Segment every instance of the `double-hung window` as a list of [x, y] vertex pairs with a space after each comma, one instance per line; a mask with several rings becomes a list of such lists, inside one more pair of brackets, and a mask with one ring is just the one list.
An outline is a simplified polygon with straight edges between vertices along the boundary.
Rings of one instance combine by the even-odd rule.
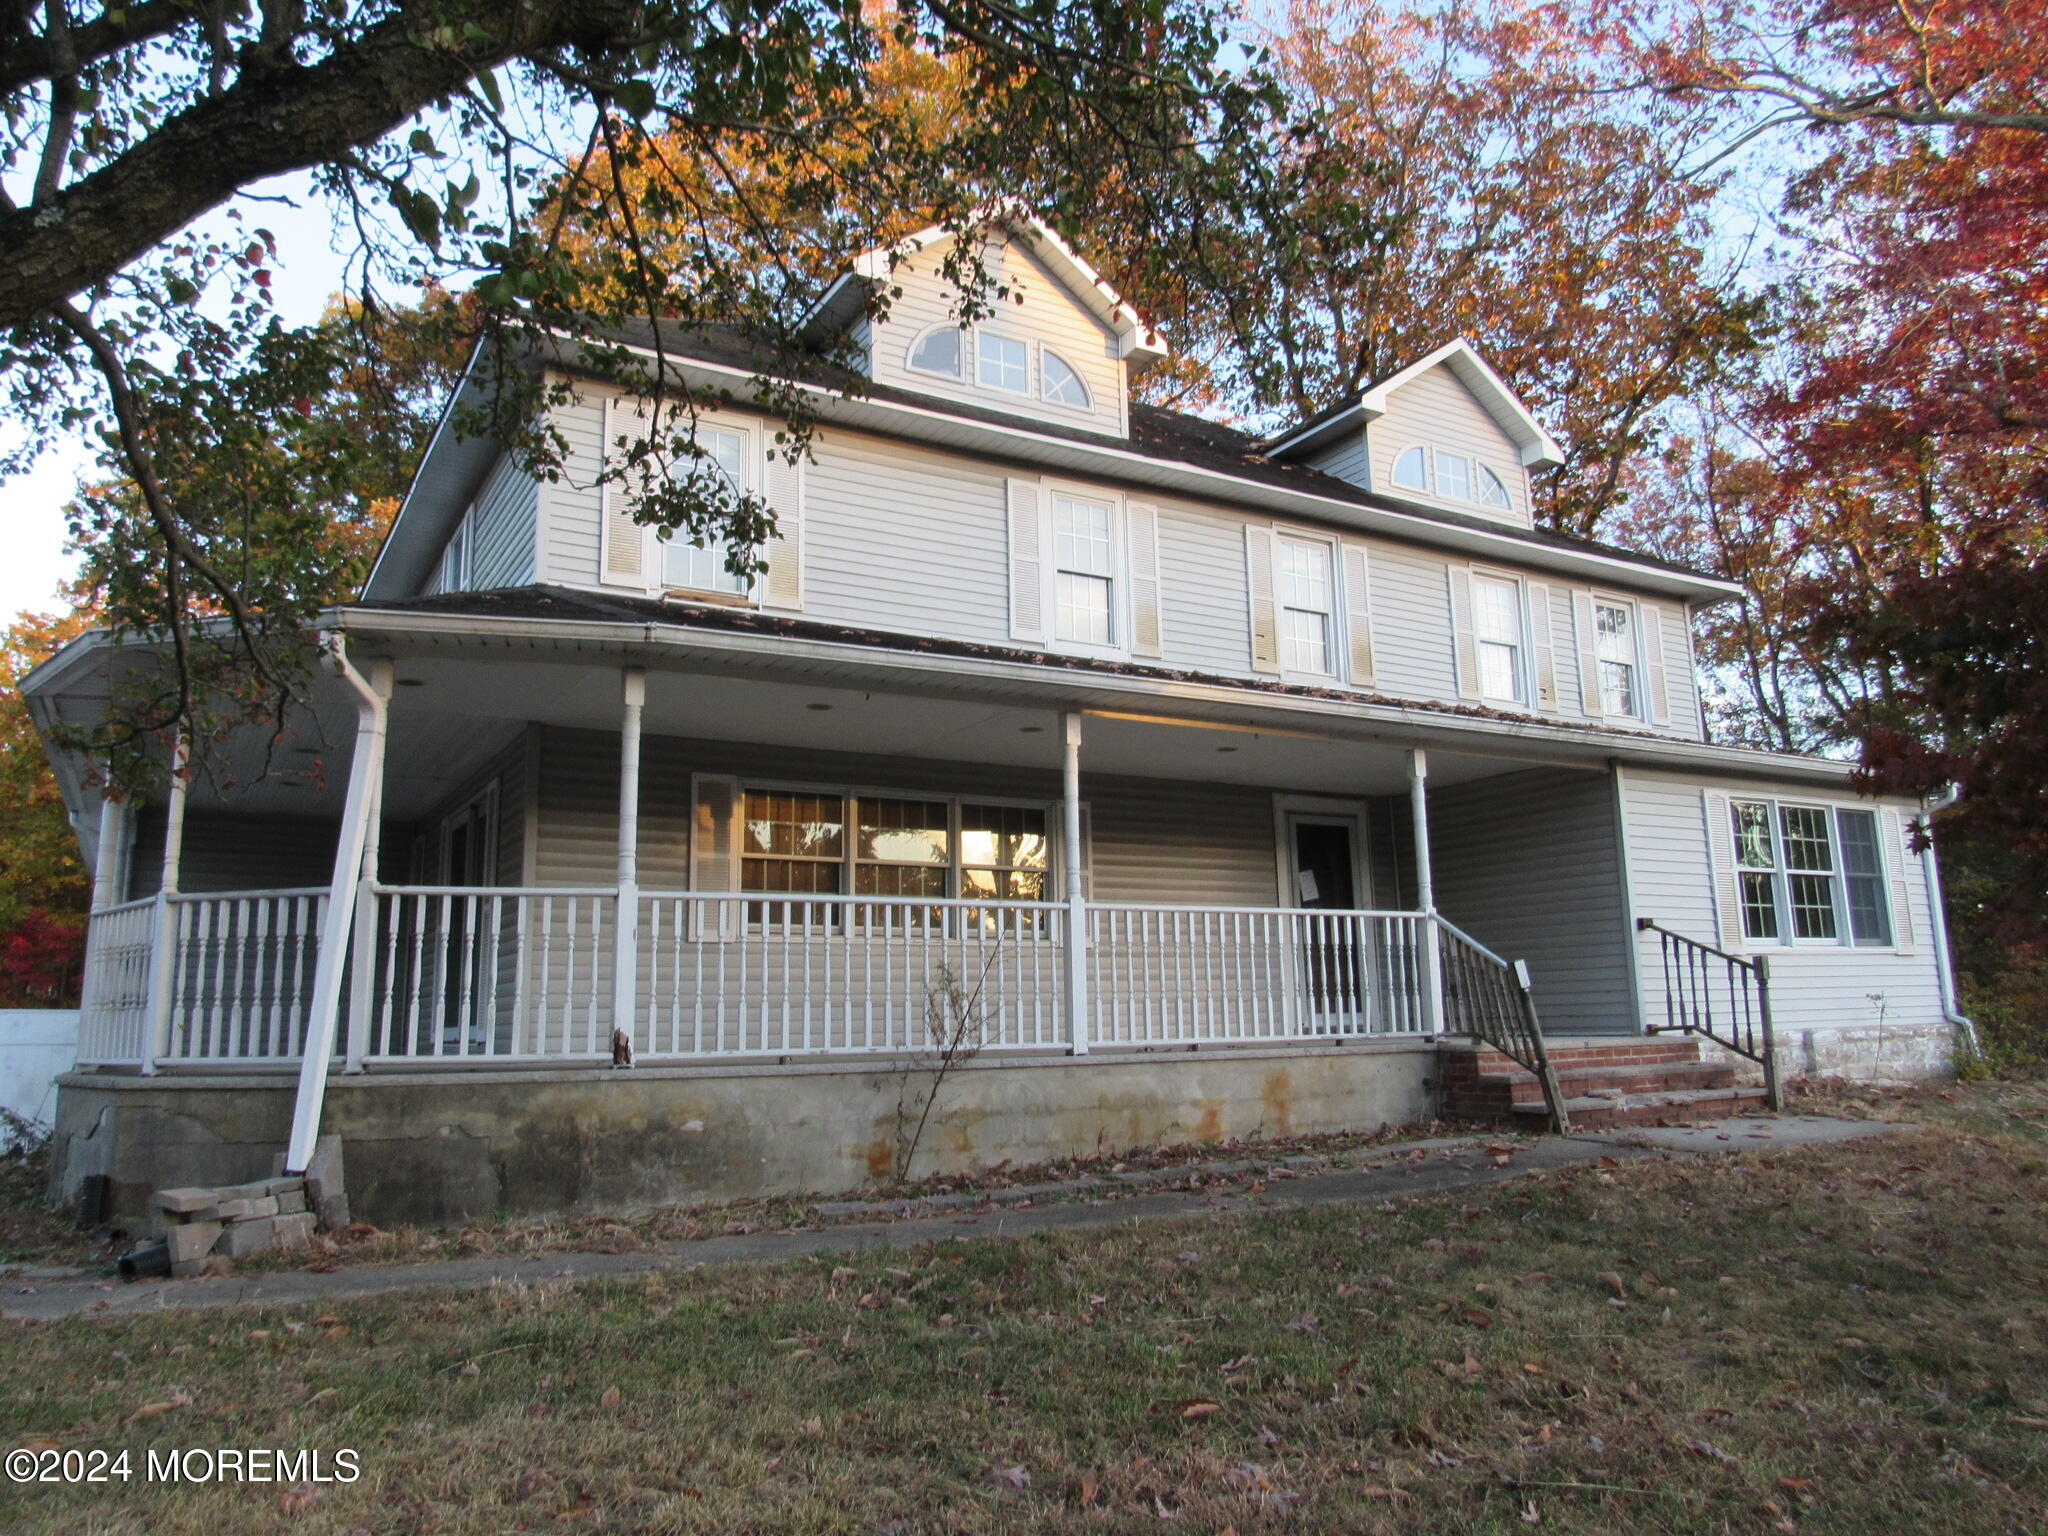
[[1597, 656], [1602, 710], [1609, 715], [1640, 716], [1642, 712], [1634, 605], [1598, 600], [1594, 605]]
[[[664, 543], [663, 577], [666, 587], [744, 596], [752, 590], [752, 578], [729, 569], [730, 546], [723, 542], [688, 542], [678, 537]], [[741, 431], [698, 425], [694, 438], [703, 456], [694, 461], [695, 473], [723, 476], [734, 492], [745, 494], [750, 488], [751, 478], [748, 472], [749, 437]]]
[[951, 847], [950, 808], [947, 802], [861, 796], [856, 799], [858, 831], [854, 851], [854, 893], [860, 895], [944, 898]]
[[1333, 633], [1336, 614], [1332, 548], [1325, 541], [1282, 536], [1275, 539], [1275, 580], [1284, 671], [1333, 676]]
[[1731, 806], [1743, 934], [1750, 941], [1777, 941], [1787, 934], [1794, 941], [1841, 943], [1845, 935], [1858, 946], [1889, 946], [1894, 939], [1876, 811], [1737, 800]]
[[1522, 588], [1516, 580], [1474, 573], [1471, 583], [1474, 639], [1481, 695], [1485, 699], [1518, 703], [1524, 701], [1524, 637]]
[[1116, 619], [1115, 511], [1109, 503], [1055, 492], [1052, 501], [1055, 583], [1055, 639], [1062, 643], [1107, 648], [1121, 644]]
[[467, 513], [452, 533], [444, 552], [439, 584], [441, 592], [454, 592], [468, 589], [470, 579], [471, 520]]

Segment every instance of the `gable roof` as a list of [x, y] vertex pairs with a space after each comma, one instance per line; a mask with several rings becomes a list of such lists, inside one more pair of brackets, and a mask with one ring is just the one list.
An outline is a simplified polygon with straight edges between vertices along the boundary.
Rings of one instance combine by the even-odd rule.
[[1269, 458], [1290, 458], [1362, 428], [1368, 422], [1386, 414], [1395, 391], [1435, 368], [1448, 368], [1516, 444], [1523, 467], [1556, 466], [1565, 462], [1561, 447], [1467, 338], [1459, 338], [1310, 418], [1263, 446]]
[[1018, 199], [1002, 199], [977, 210], [962, 230], [933, 224], [888, 246], [879, 246], [859, 254], [806, 315], [805, 330], [814, 337], [844, 328], [864, 310], [868, 289], [889, 280], [898, 264], [922, 251], [941, 247], [965, 235], [1001, 228], [1039, 259], [1067, 293], [1113, 335], [1119, 356], [1138, 369], [1163, 361], [1170, 354], [1166, 342], [1123, 296], [1041, 218]]

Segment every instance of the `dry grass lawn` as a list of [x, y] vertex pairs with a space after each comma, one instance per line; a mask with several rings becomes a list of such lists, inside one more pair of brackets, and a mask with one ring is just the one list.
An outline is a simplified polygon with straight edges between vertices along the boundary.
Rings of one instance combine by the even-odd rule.
[[1705, 1161], [1644, 1162], [1522, 1182], [1465, 1198], [1175, 1223], [615, 1283], [400, 1298], [330, 1312], [217, 1312], [7, 1327], [0, 1339], [0, 1441], [145, 1451], [202, 1446], [355, 1449], [365, 1472], [352, 1486], [0, 1488], [0, 1529], [12, 1533], [482, 1533], [540, 1531], [911, 1533], [1086, 1532], [2042, 1532], [2048, 1523], [2048, 1090], [1993, 1084], [1904, 1100], [1859, 1096], [1866, 1112], [1928, 1120], [1927, 1128], [1842, 1148]]

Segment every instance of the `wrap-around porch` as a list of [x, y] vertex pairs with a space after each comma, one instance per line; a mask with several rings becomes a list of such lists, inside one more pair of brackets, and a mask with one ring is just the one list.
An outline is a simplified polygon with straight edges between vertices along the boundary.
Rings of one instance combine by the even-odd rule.
[[[1145, 707], [1092, 680], [888, 676], [849, 665], [697, 655], [684, 663], [585, 642], [521, 652], [487, 636], [356, 636], [294, 740], [318, 768], [295, 780], [240, 771], [174, 777], [164, 806], [138, 813], [109, 801], [101, 818], [80, 1065], [149, 1075], [301, 1064], [311, 1036], [323, 1063], [348, 1074], [443, 1069], [927, 1056], [943, 1049], [1068, 1054], [1436, 1037], [1523, 1015], [1529, 1000], [1512, 961], [1456, 926], [1439, 905], [1431, 819], [1467, 892], [1490, 890], [1495, 832], [1454, 804], [1477, 791], [1511, 804], [1540, 758], [1509, 756], [1470, 730], [1455, 745], [1163, 699]], [[1598, 808], [1609, 792], [1599, 761], [1541, 768]], [[1609, 940], [1622, 947], [1618, 873], [1589, 867], [1572, 882], [1613, 892]]]

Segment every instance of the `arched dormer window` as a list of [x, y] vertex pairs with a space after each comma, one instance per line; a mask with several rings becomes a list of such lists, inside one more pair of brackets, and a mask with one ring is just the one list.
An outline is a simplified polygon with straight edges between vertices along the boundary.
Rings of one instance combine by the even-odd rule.
[[943, 323], [929, 328], [914, 339], [908, 353], [907, 366], [910, 370], [955, 379], [961, 378], [964, 370], [966, 332], [957, 324]]
[[1390, 477], [1395, 487], [1421, 491], [1448, 500], [1476, 503], [1495, 510], [1512, 511], [1513, 502], [1504, 480], [1493, 469], [1475, 458], [1437, 448], [1412, 447], [1398, 454]]
[[1085, 381], [1067, 361], [1048, 347], [1042, 350], [1041, 373], [1041, 394], [1046, 401], [1085, 410], [1090, 408], [1091, 400]]

